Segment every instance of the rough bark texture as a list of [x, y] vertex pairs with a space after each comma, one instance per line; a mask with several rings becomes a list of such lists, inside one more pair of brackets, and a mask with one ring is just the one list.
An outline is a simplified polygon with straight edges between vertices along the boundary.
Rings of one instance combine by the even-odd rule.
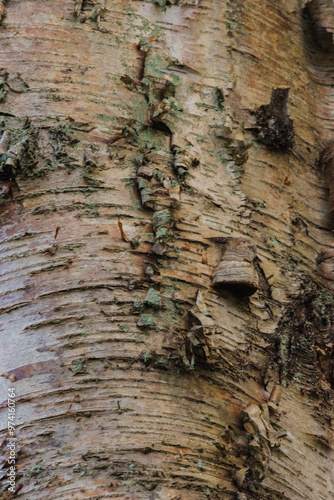
[[[17, 388], [18, 485], [24, 485], [15, 497], [22, 499], [101, 499], [108, 498], [165, 500], [246, 499], [333, 499], [333, 376], [334, 306], [333, 223], [328, 204], [330, 185], [318, 160], [321, 152], [333, 138], [334, 18], [332, 1], [264, 0], [158, 0], [52, 1], [12, 0], [0, 3], [0, 57], [1, 301], [1, 385], [5, 400], [7, 385]], [[247, 264], [256, 270], [258, 291], [249, 297], [214, 287], [212, 277], [233, 239], [247, 237], [257, 246], [257, 256]], [[288, 96], [288, 109], [273, 111], [276, 95]], [[7, 411], [5, 401], [2, 406], [2, 435], [6, 439]], [[3, 470], [6, 474], [6, 449], [3, 445]], [[4, 484], [1, 498], [10, 498]]]

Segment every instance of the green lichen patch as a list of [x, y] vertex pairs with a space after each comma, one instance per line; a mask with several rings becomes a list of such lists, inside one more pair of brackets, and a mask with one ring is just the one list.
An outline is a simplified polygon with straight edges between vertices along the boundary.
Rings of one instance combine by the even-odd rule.
[[86, 363], [84, 359], [82, 358], [73, 362], [73, 367], [72, 369], [75, 374], [83, 373], [85, 371], [85, 367]]
[[139, 358], [144, 364], [146, 368], [151, 367], [152, 367], [165, 370], [169, 367], [171, 361], [171, 357], [170, 354], [166, 355], [156, 353], [156, 351], [154, 350], [150, 350], [150, 349], [146, 351], [141, 351]]
[[159, 55], [159, 54], [152, 52], [152, 54], [148, 54], [145, 61], [145, 76], [149, 75], [158, 78], [162, 76], [163, 74], [163, 70], [167, 69], [171, 64], [172, 60], [168, 58], [164, 58]]
[[159, 239], [166, 239], [169, 234], [168, 229], [165, 227], [160, 227], [156, 232], [156, 238]]
[[34, 465], [31, 469], [30, 471], [30, 475], [38, 475], [43, 471], [43, 467], [40, 465]]
[[154, 288], [150, 288], [147, 293], [144, 299], [144, 304], [156, 308], [160, 306], [161, 302], [161, 298], [158, 294]]
[[147, 328], [153, 327], [155, 323], [155, 321], [154, 317], [150, 314], [143, 314], [145, 313], [141, 314], [138, 323], [137, 321], [137, 326]]
[[81, 475], [85, 475], [86, 473], [86, 471], [84, 467], [79, 463], [78, 463], [74, 466], [73, 471], [75, 473], [77, 473]]
[[119, 327], [120, 331], [125, 332], [123, 333], [128, 333], [130, 329], [129, 325], [125, 324], [120, 324]]
[[170, 212], [167, 210], [159, 210], [161, 211], [156, 211], [153, 215], [153, 228], [156, 229], [161, 226], [168, 226], [172, 219]]

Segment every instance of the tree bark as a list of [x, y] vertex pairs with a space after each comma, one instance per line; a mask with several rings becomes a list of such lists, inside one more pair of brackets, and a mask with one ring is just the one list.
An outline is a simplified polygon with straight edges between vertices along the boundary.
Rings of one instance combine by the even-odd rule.
[[[78, 0], [0, 1], [0, 245], [1, 383], [2, 475], [1, 498], [201, 500], [235, 499], [333, 499], [334, 289], [332, 186], [334, 11], [332, 2], [323, 0], [226, 0]], [[15, 488], [8, 484], [10, 448], [8, 389], [15, 392]]]

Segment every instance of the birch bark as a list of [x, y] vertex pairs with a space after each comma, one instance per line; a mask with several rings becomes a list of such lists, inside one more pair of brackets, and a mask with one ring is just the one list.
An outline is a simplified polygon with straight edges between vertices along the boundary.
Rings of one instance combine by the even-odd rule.
[[[1, 406], [3, 499], [103, 499], [108, 498], [165, 500], [272, 499], [330, 499], [334, 497], [333, 470], [333, 303], [333, 223], [329, 205], [331, 148], [319, 163], [320, 152], [333, 140], [334, 11], [332, 1], [210, 0], [95, 0], [12, 0], [0, 3], [0, 130], [0, 219]], [[17, 469], [15, 492], [8, 490], [8, 388], [15, 389]], [[239, 281], [237, 286], [214, 286], [213, 276], [219, 264]], [[239, 244], [247, 238], [249, 249], [240, 251]]]

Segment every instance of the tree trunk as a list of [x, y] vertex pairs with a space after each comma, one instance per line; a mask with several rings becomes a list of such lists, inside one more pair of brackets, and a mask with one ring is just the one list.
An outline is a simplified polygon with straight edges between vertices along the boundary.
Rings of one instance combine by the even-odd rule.
[[331, 0], [226, 0], [78, 0], [38, 1], [0, 0], [0, 133], [1, 364], [2, 498], [199, 500], [234, 499], [329, 499], [334, 497], [333, 454], [334, 335], [333, 134], [334, 9]]

